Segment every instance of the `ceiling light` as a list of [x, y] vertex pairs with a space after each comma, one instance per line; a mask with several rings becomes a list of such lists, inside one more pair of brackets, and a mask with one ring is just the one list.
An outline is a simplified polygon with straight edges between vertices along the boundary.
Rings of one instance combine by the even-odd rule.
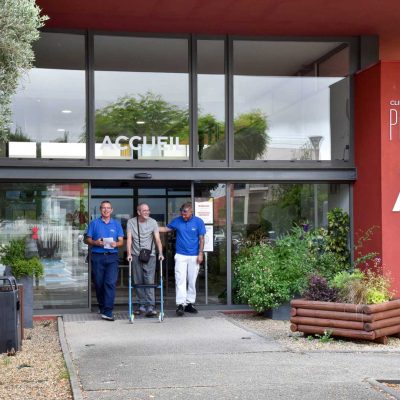
[[60, 111], [65, 114], [69, 114], [73, 112], [72, 111], [67, 109]]
[[62, 128], [58, 128], [57, 131], [60, 132], [65, 132], [65, 129]]
[[138, 121], [135, 123], [140, 124], [145, 124], [145, 121]]

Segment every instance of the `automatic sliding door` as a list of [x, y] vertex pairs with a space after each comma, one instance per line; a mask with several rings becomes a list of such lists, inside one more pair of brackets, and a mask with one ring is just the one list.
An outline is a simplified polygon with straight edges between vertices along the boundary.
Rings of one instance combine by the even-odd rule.
[[207, 183], [194, 184], [195, 202], [195, 214], [203, 219], [207, 229], [205, 248], [205, 260], [199, 271], [198, 282], [197, 304], [227, 304], [227, 268], [226, 245], [226, 184], [222, 183], [211, 182]]
[[[136, 216], [136, 209], [138, 204], [145, 202], [150, 206], [151, 213], [151, 217], [155, 219], [159, 226], [164, 226], [174, 218], [180, 215], [179, 210], [180, 206], [185, 202], [191, 200], [191, 190], [190, 183], [183, 183], [179, 185], [170, 185], [155, 187], [151, 187], [143, 182], [140, 187], [136, 186], [136, 182], [132, 182], [132, 187], [117, 187], [117, 182], [99, 184], [96, 182], [96, 187], [92, 187], [91, 194], [90, 208], [91, 220], [100, 216], [99, 206], [102, 200], [110, 200], [114, 210], [113, 217], [121, 222], [126, 237], [126, 228], [128, 219]], [[163, 265], [165, 289], [164, 294], [165, 307], [170, 308], [175, 308], [175, 289], [174, 266], [175, 242], [174, 234], [161, 234], [166, 259]], [[119, 273], [115, 303], [117, 306], [126, 307], [128, 302], [128, 264], [126, 260], [126, 247], [124, 246], [119, 249]], [[96, 300], [94, 291], [92, 288], [92, 303], [96, 305]]]

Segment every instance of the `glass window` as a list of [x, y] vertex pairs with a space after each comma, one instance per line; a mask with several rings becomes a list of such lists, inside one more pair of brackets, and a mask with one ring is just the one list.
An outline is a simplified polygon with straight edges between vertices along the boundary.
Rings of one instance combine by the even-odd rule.
[[41, 39], [33, 44], [35, 55], [34, 68], [21, 77], [17, 91], [12, 100], [12, 122], [4, 137], [0, 134], [0, 157], [12, 158], [81, 159], [86, 159], [86, 126], [85, 67], [85, 37], [81, 35], [52, 33], [41, 33]]
[[203, 219], [205, 223], [207, 232], [205, 239], [205, 261], [200, 267], [197, 285], [198, 283], [197, 302], [205, 304], [226, 304], [227, 300], [227, 272], [226, 249], [226, 185], [222, 183], [211, 182], [209, 183], [196, 183], [194, 187], [195, 195], [195, 215]]
[[197, 78], [198, 86], [197, 90], [198, 98], [198, 156], [200, 160], [225, 160], [226, 156], [225, 145], [225, 86], [224, 63], [224, 40], [197, 40], [197, 68], [198, 74]]
[[95, 134], [96, 138], [95, 155], [96, 159], [183, 160], [189, 159], [189, 86], [188, 63], [188, 40], [176, 38], [127, 37], [96, 35], [94, 39], [95, 97]]
[[[256, 184], [237, 185], [233, 183], [231, 187], [232, 205], [232, 240], [231, 244], [232, 254], [232, 265], [241, 251], [250, 243], [263, 241], [267, 243], [273, 243], [276, 238], [289, 232], [293, 226], [307, 225], [311, 228], [318, 227], [327, 227], [327, 215], [329, 210], [338, 207], [349, 213], [350, 196], [348, 184], [333, 184], [325, 183], [321, 184], [301, 183], [260, 183]], [[235, 283], [233, 275], [232, 286], [235, 292]]]
[[279, 236], [286, 233], [295, 225], [307, 224], [311, 227], [327, 226], [327, 214], [330, 209], [338, 207], [349, 213], [349, 184], [331, 184], [325, 183], [321, 184], [301, 183], [264, 183], [262, 184], [246, 184], [245, 187], [234, 184], [232, 190], [233, 205], [232, 212], [232, 238], [236, 232], [244, 238], [250, 238], [255, 234], [266, 238]]
[[[35, 282], [34, 299], [34, 309], [81, 308], [88, 308], [88, 248], [83, 241], [83, 237], [88, 221], [88, 189], [87, 184], [83, 183], [54, 184], [50, 183], [2, 183], [0, 190], [0, 245], [7, 243], [12, 239], [27, 238], [35, 241], [38, 256], [44, 265], [45, 275]], [[0, 265], [0, 269], [5, 267]]]
[[348, 160], [350, 129], [348, 108], [349, 90], [349, 47], [345, 44], [337, 42], [320, 42], [254, 41], [238, 40], [233, 42], [234, 98], [234, 159], [242, 160]]

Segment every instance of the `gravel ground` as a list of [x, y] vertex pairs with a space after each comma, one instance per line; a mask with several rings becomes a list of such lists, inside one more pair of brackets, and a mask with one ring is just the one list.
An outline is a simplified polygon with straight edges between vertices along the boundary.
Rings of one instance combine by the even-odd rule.
[[246, 314], [230, 314], [227, 316], [240, 325], [251, 330], [274, 339], [290, 351], [298, 352], [311, 351], [354, 351], [368, 352], [372, 351], [387, 352], [400, 352], [400, 338], [390, 337], [387, 345], [383, 345], [368, 341], [356, 340], [352, 341], [338, 338], [317, 338], [310, 336], [304, 336], [303, 333], [290, 331], [290, 321], [277, 321], [266, 318], [257, 314], [248, 313]]
[[71, 400], [72, 396], [69, 381], [68, 373], [65, 366], [60, 345], [56, 321], [35, 321], [33, 329], [25, 329], [25, 339], [23, 340], [22, 349], [14, 355], [0, 354], [0, 399], [5, 400]]

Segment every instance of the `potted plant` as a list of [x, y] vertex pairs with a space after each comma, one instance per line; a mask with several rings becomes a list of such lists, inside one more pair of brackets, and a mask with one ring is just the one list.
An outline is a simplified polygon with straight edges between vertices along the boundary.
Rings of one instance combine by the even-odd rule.
[[375, 256], [369, 269], [364, 270], [356, 269], [350, 272], [344, 271], [338, 273], [329, 281], [320, 276], [314, 275], [310, 277], [308, 289], [304, 292], [304, 299], [297, 299], [292, 301], [291, 320], [291, 331], [298, 331], [308, 334], [322, 334], [327, 331], [335, 336], [376, 341], [385, 345], [390, 335], [400, 336], [400, 300], [392, 299], [392, 294], [390, 290], [390, 279], [383, 274], [381, 259]]
[[24, 238], [20, 239], [13, 239], [7, 244], [0, 249], [0, 262], [6, 266], [5, 274], [13, 275], [22, 286], [23, 284], [24, 296], [23, 308], [24, 312], [24, 328], [30, 328], [33, 326], [33, 278], [40, 278], [44, 273], [44, 267], [40, 260], [37, 256], [32, 256], [32, 252], [31, 248], [33, 243], [31, 238], [29, 242]]
[[296, 227], [288, 234], [278, 238], [273, 246], [267, 243], [256, 243], [249, 247], [242, 250], [235, 262], [234, 274], [237, 291], [236, 301], [246, 302], [255, 310], [273, 319], [289, 319], [290, 315], [289, 301], [303, 291], [307, 283], [307, 277], [313, 270], [314, 264], [309, 262], [310, 258], [309, 245], [308, 241], [304, 239], [304, 232], [302, 228]]
[[307, 285], [308, 276], [313, 273], [317, 273], [327, 278], [331, 278], [337, 273], [349, 269], [349, 252], [347, 247], [349, 227], [349, 221], [348, 214], [338, 208], [328, 211], [328, 228], [310, 229], [307, 223], [294, 227], [289, 233], [278, 238], [273, 246], [258, 241], [243, 249], [235, 261], [234, 268], [235, 276], [236, 300], [240, 302], [246, 302], [258, 312], [264, 312], [265, 316], [275, 319], [290, 319], [290, 301], [304, 291]]

